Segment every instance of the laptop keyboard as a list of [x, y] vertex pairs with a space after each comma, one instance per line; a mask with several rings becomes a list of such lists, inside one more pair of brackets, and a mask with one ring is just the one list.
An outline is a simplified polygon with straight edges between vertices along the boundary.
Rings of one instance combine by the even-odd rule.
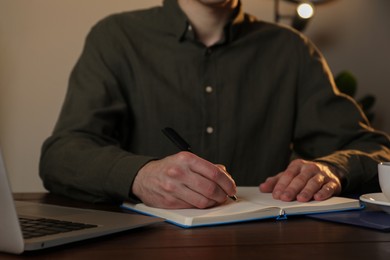
[[97, 225], [86, 224], [66, 221], [62, 221], [51, 219], [43, 218], [37, 219], [33, 219], [22, 217], [19, 218], [22, 229], [23, 236], [25, 239], [38, 237], [73, 231], [97, 227]]

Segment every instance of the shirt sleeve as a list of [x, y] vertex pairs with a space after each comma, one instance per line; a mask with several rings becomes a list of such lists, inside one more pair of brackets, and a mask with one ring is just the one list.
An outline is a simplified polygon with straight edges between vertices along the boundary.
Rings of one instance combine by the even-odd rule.
[[353, 99], [339, 92], [335, 84], [329, 68], [321, 54], [308, 40], [304, 39], [303, 44], [297, 47], [299, 63], [298, 102], [296, 126], [294, 136], [294, 150], [300, 157], [324, 162], [332, 165], [338, 169], [342, 174], [343, 193], [357, 192], [359, 193], [377, 191], [379, 187], [377, 175], [377, 163], [390, 160], [390, 145], [389, 138], [386, 134], [373, 130], [362, 111]]
[[124, 85], [121, 81], [119, 68], [123, 59], [118, 56], [121, 41], [118, 26], [112, 26], [112, 20], [101, 22], [93, 28], [87, 37], [83, 52], [71, 74], [67, 94], [57, 123], [52, 136], [47, 139], [43, 145], [40, 164], [40, 175], [46, 188], [50, 191], [81, 200], [96, 202], [112, 199], [120, 201], [131, 197], [131, 186], [139, 168], [154, 158], [133, 154], [129, 148], [130, 141], [128, 137], [133, 125], [133, 120], [127, 103]]

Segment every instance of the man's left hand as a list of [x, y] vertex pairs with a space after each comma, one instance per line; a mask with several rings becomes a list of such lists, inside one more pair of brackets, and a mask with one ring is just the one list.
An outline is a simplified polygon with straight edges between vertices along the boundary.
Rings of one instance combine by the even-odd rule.
[[291, 201], [296, 200], [302, 202], [306, 202], [313, 199], [319, 201], [327, 199], [335, 195], [341, 194], [341, 183], [336, 171], [332, 168], [325, 164], [317, 162], [307, 161], [300, 159], [298, 159], [291, 162], [285, 171], [281, 172], [275, 176], [267, 178], [267, 180], [259, 186], [260, 190], [263, 192], [272, 192], [274, 198], [284, 201]]

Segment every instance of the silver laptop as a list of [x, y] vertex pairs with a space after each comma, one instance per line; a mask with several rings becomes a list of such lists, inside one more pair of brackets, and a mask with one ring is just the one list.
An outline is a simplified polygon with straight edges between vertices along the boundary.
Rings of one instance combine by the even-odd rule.
[[115, 233], [148, 225], [163, 221], [162, 219], [140, 215], [92, 210], [74, 208], [51, 205], [40, 203], [14, 201], [12, 195], [10, 186], [7, 177], [4, 163], [2, 155], [0, 150], [0, 251], [5, 252], [18, 254], [26, 251], [37, 250], [69, 243]]

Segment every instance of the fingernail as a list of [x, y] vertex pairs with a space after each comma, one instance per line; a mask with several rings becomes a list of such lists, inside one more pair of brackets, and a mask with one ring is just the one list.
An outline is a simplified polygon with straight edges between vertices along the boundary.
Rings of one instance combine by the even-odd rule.
[[324, 199], [324, 195], [320, 193], [317, 193], [313, 196], [315, 200], [323, 200]]
[[291, 197], [291, 193], [289, 192], [282, 192], [284, 193], [280, 196], [282, 196], [284, 200], [291, 200], [292, 198]]
[[299, 196], [305, 199], [308, 199], [308, 194], [305, 192], [303, 192], [298, 195]]
[[309, 201], [311, 199], [307, 193], [305, 192], [301, 193], [297, 195], [297, 200], [303, 202]]

